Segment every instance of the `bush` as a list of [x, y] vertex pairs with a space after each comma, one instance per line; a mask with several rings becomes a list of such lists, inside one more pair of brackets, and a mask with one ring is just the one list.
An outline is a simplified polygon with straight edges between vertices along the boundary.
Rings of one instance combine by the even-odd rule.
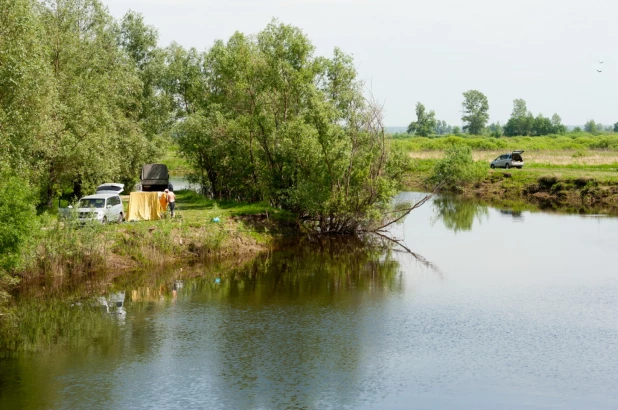
[[35, 197], [28, 183], [16, 177], [9, 176], [7, 172], [0, 172], [0, 217], [0, 305], [7, 296], [6, 289], [17, 281], [11, 275], [12, 271], [20, 265], [23, 249], [28, 243], [33, 235], [37, 219], [34, 203]]
[[465, 186], [473, 184], [482, 180], [487, 176], [487, 168], [483, 163], [475, 162], [472, 157], [472, 149], [467, 145], [461, 145], [457, 144], [447, 148], [444, 158], [437, 162], [431, 175], [428, 180], [429, 184], [433, 186], [440, 186], [446, 190], [451, 190], [462, 191]]

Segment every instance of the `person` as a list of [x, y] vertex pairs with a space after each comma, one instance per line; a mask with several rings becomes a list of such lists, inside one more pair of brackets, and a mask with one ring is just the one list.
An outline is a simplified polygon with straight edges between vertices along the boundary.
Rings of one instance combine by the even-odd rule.
[[170, 210], [171, 216], [172, 217], [174, 217], [175, 203], [175, 195], [172, 190], [171, 192], [169, 189], [165, 189], [165, 193], [167, 197], [168, 206]]

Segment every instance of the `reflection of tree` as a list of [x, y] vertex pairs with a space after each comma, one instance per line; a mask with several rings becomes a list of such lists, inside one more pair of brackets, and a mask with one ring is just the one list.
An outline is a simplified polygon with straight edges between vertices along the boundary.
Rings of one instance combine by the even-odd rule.
[[261, 256], [244, 267], [234, 270], [217, 285], [211, 280], [206, 283], [199, 280], [193, 284], [203, 287], [192, 297], [208, 301], [219, 298], [218, 306], [228, 307], [216, 321], [216, 336], [209, 340], [217, 352], [216, 359], [209, 363], [210, 371], [219, 375], [213, 382], [215, 391], [234, 391], [227, 396], [229, 407], [252, 408], [276, 408], [303, 407], [310, 403], [318, 403], [326, 397], [333, 407], [348, 407], [358, 399], [358, 392], [355, 388], [362, 376], [365, 333], [379, 331], [379, 324], [367, 320], [365, 314], [381, 309], [390, 291], [403, 289], [398, 264], [387, 254], [362, 247], [358, 243], [328, 238], [311, 243], [302, 243], [294, 248]]
[[439, 219], [443, 222], [446, 228], [456, 232], [461, 231], [466, 231], [471, 230], [475, 220], [481, 221], [483, 217], [488, 216], [488, 207], [480, 205], [472, 201], [468, 201], [457, 198], [446, 196], [433, 199], [433, 204], [436, 214], [434, 222]]
[[[14, 350], [47, 351], [58, 345], [58, 354], [44, 354], [38, 357], [54, 357], [53, 361], [15, 362], [10, 371], [25, 381], [15, 382], [15, 391], [33, 391], [34, 399], [48, 404], [68, 400], [66, 407], [79, 403], [79, 397], [89, 399], [88, 389], [83, 389], [83, 396], [68, 397], [57, 394], [67, 387], [53, 375], [75, 376], [76, 368], [70, 358], [78, 354], [88, 367], [84, 385], [97, 382], [108, 370], [127, 360], [144, 359], [148, 364], [137, 368], [156, 368], [167, 370], [147, 375], [154, 385], [167, 381], [168, 371], [191, 373], [192, 380], [200, 380], [222, 407], [239, 408], [273, 408], [304, 407], [324, 400], [334, 407], [346, 407], [358, 400], [358, 387], [366, 371], [367, 333], [381, 332], [381, 318], [388, 314], [388, 296], [392, 291], [400, 292], [403, 286], [399, 266], [390, 253], [364, 246], [359, 242], [327, 238], [300, 243], [291, 248], [262, 255], [250, 261], [230, 266], [214, 262], [180, 271], [150, 272], [119, 277], [114, 287], [127, 289], [127, 321], [122, 327], [96, 304], [76, 306], [73, 301], [96, 300], [91, 294], [74, 296], [60, 295], [47, 299], [32, 299], [16, 305], [13, 314], [19, 322], [13, 332], [0, 333], [0, 347]], [[184, 279], [175, 301], [172, 295], [175, 280]], [[114, 385], [102, 390], [111, 396], [119, 394]], [[8, 376], [0, 361], [0, 384]], [[118, 385], [133, 381], [123, 379]], [[97, 362], [106, 365], [97, 369]], [[11, 399], [19, 400], [17, 393]]]

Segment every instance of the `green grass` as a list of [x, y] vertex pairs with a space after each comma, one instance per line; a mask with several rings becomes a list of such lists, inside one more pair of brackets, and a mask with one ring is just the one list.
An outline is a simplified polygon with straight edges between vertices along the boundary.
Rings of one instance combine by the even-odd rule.
[[293, 219], [293, 215], [286, 211], [274, 208], [265, 203], [253, 203], [251, 204], [228, 201], [218, 201], [207, 198], [193, 191], [185, 190], [176, 192], [177, 202], [176, 209], [178, 215], [191, 224], [208, 222], [211, 223], [214, 217], [219, 217], [223, 221], [224, 219], [236, 216], [243, 216], [267, 214], [269, 218], [277, 220], [288, 220]]
[[486, 136], [470, 136], [466, 135], [456, 136], [426, 137], [415, 137], [403, 138], [399, 136], [391, 139], [393, 146], [400, 147], [407, 151], [441, 151], [454, 144], [464, 144], [477, 151], [506, 151], [520, 149], [528, 151], [561, 150], [585, 151], [590, 150], [605, 150], [618, 151], [618, 133], [605, 133], [598, 135], [579, 133], [577, 134], [553, 135], [538, 137], [523, 136], [517, 137], [503, 137], [497, 138]]
[[170, 176], [184, 176], [190, 174], [192, 170], [189, 164], [185, 159], [181, 157], [179, 151], [179, 147], [175, 144], [171, 144], [165, 155], [160, 159], [160, 162], [167, 165]]

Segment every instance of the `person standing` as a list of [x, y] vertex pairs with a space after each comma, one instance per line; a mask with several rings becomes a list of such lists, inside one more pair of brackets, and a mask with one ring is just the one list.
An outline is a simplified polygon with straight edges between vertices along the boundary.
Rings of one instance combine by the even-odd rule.
[[167, 197], [168, 206], [170, 210], [171, 216], [173, 218], [175, 214], [174, 209], [175, 211], [175, 195], [172, 190], [171, 192], [169, 189], [165, 189], [165, 193]]

